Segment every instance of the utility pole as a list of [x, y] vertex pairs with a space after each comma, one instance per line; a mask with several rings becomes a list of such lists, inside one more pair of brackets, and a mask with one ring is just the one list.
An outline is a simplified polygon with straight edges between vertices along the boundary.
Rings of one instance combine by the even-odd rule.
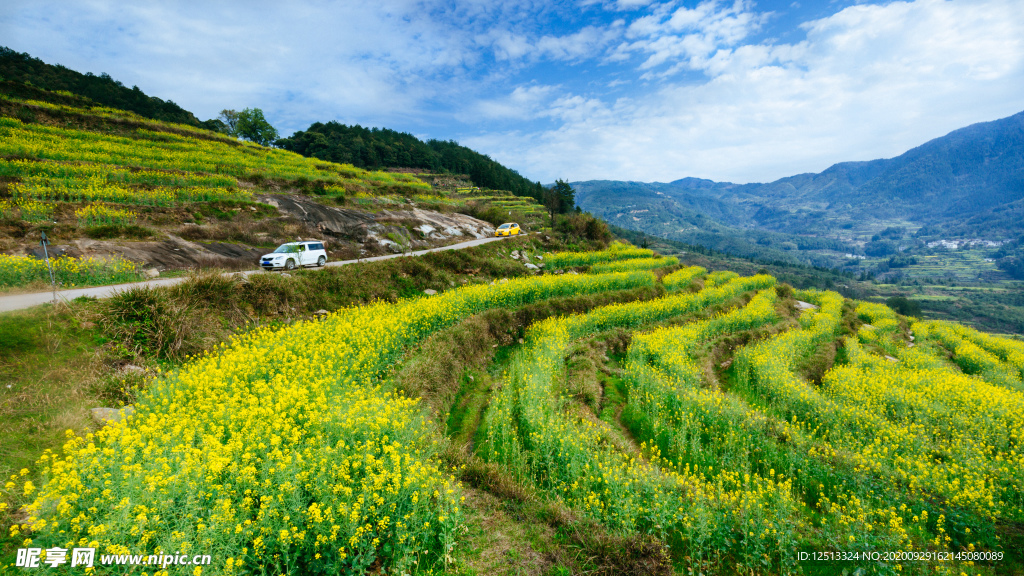
[[51, 281], [52, 291], [53, 289], [53, 304], [56, 305], [57, 301], [57, 291], [55, 279], [51, 264], [48, 255], [47, 244], [48, 246], [48, 240], [45, 231], [41, 231], [41, 242], [44, 252], [44, 257], [48, 270]]

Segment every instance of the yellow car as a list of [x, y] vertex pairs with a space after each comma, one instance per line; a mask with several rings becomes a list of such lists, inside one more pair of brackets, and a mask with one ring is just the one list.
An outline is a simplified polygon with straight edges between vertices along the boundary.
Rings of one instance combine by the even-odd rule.
[[509, 236], [516, 235], [520, 234], [520, 226], [516, 223], [504, 223], [496, 229], [495, 234], [496, 237]]

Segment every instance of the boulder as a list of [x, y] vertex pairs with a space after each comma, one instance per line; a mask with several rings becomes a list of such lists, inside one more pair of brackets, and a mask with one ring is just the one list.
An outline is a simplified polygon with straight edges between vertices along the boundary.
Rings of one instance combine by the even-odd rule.
[[144, 269], [143, 273], [144, 277], [152, 279], [160, 276], [160, 271], [154, 267]]
[[424, 289], [424, 294], [429, 295], [436, 295], [437, 293], [437, 291], [432, 289], [426, 289], [425, 291]]

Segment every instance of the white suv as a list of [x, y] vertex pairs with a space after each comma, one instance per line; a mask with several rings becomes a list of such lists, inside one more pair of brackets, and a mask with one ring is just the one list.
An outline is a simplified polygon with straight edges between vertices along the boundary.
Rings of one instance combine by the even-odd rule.
[[299, 266], [324, 266], [328, 260], [322, 241], [302, 241], [283, 244], [272, 253], [264, 255], [260, 261], [260, 266], [266, 270], [281, 269], [292, 270]]

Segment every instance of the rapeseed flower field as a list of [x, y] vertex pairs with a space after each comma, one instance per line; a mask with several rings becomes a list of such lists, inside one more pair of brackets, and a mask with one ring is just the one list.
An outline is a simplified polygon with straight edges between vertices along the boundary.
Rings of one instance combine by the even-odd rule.
[[[26, 534], [26, 544], [67, 547], [87, 544], [116, 555], [131, 547], [160, 551], [202, 550], [224, 561], [223, 570], [290, 572], [310, 570], [314, 564], [329, 573], [361, 571], [376, 563], [399, 573], [443, 561], [450, 554], [460, 527], [460, 498], [450, 472], [440, 463], [434, 427], [416, 409], [416, 401], [384, 388], [381, 379], [391, 363], [409, 346], [433, 332], [484, 309], [515, 306], [552, 297], [652, 285], [655, 278], [648, 272], [584, 276], [551, 276], [455, 289], [440, 296], [340, 310], [323, 319], [276, 330], [258, 329], [152, 382], [127, 423], [110, 425], [91, 435], [69, 438], [63, 455], [47, 454], [42, 457], [45, 480], [24, 524], [13, 526], [12, 534]], [[36, 489], [26, 483], [26, 496]]]
[[678, 265], [679, 261], [676, 257], [660, 257], [656, 258], [639, 258], [610, 262], [599, 263], [591, 266], [590, 273], [603, 273], [638, 270], [649, 270], [674, 266]]
[[[320, 319], [277, 328], [256, 328], [152, 380], [127, 419], [82, 436], [69, 434], [63, 453], [43, 453], [39, 485], [14, 477], [5, 487], [32, 499], [25, 518], [8, 529], [25, 547], [92, 546], [105, 553], [203, 552], [215, 558], [216, 574], [417, 573], [458, 570], [466, 551], [468, 502], [458, 467], [444, 453], [446, 427], [432, 421], [418, 401], [395, 390], [390, 374], [423, 340], [488, 309], [511, 310], [556, 298], [632, 290], [643, 298], [542, 319], [529, 325], [488, 394], [473, 454], [514, 482], [616, 537], [654, 539], [681, 573], [801, 574], [816, 570], [797, 556], [805, 551], [892, 551], [891, 560], [855, 560], [845, 566], [882, 574], [1000, 573], [992, 555], [1012, 553], [1001, 542], [1006, 527], [1024, 522], [1024, 456], [1018, 446], [1024, 427], [1020, 343], [952, 324], [903, 318], [882, 304], [850, 301], [833, 292], [778, 287], [774, 277], [685, 267], [657, 281], [646, 252], [619, 245], [602, 252], [549, 254], [559, 266], [591, 266], [589, 274], [555, 274], [456, 288], [438, 295], [341, 309]], [[593, 407], [572, 396], [570, 358], [579, 345], [629, 334], [603, 386], [623, 386], [618, 410], [607, 393]], [[898, 553], [947, 554], [949, 561], [921, 563]], [[629, 272], [595, 273], [619, 262]], [[794, 297], [817, 306], [797, 312]]]
[[[59, 256], [50, 260], [55, 280], [65, 289], [76, 286], [131, 282], [142, 279], [142, 271], [140, 266], [128, 260], [118, 258], [112, 259], [101, 259], [90, 257], [79, 258], [66, 256]], [[0, 254], [0, 287], [9, 287], [22, 286], [36, 281], [50, 283], [50, 277], [45, 260], [29, 256], [13, 256]]]
[[665, 287], [669, 289], [679, 289], [689, 287], [693, 281], [704, 276], [708, 272], [704, 267], [697, 266], [686, 267], [667, 275], [662, 278], [662, 282]]
[[584, 252], [557, 252], [545, 255], [545, 263], [552, 268], [580, 266], [590, 266], [595, 264], [639, 258], [651, 258], [655, 254], [652, 250], [633, 247], [622, 243], [613, 242], [607, 250]]
[[424, 193], [430, 193], [431, 187], [410, 175], [371, 171], [306, 158], [290, 152], [229, 140], [138, 128], [131, 136], [117, 136], [88, 131], [23, 123], [14, 118], [2, 117], [0, 121], [0, 153], [8, 159], [0, 160], [0, 174], [19, 179], [9, 188], [15, 197], [46, 201], [88, 202], [93, 201], [154, 206], [173, 206], [180, 203], [221, 200], [252, 201], [252, 192], [237, 183], [240, 177], [321, 180], [332, 186], [354, 181], [374, 186], [401, 186]]

